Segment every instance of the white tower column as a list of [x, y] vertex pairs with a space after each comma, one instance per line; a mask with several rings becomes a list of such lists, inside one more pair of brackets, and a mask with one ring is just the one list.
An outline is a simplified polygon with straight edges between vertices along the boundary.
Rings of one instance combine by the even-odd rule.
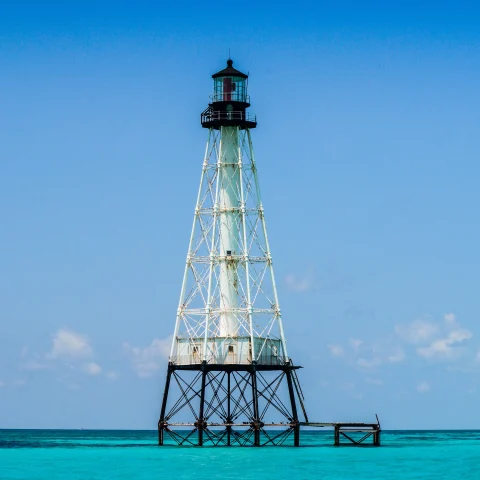
[[239, 128], [235, 126], [222, 126], [220, 147], [219, 164], [218, 220], [220, 237], [219, 246], [220, 269], [219, 273], [220, 305], [219, 337], [236, 336], [239, 324], [236, 314], [239, 304], [237, 263], [239, 256], [244, 252], [240, 252], [241, 219], [239, 191], [240, 191], [241, 173], [239, 166]]

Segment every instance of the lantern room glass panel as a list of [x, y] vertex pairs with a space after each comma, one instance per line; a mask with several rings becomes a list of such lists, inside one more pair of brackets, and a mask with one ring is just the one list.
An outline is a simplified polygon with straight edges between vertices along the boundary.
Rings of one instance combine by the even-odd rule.
[[214, 95], [213, 102], [230, 101], [247, 102], [246, 89], [246, 82], [244, 78], [231, 76], [226, 76], [222, 77], [218, 77], [214, 79]]

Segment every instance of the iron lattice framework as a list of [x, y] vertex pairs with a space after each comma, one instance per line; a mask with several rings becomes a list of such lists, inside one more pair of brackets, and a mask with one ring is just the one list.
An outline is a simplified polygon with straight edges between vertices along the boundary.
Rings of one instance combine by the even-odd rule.
[[296, 368], [288, 357], [265, 220], [250, 130], [256, 126], [256, 119], [245, 112], [250, 103], [246, 90], [246, 75], [233, 68], [233, 62], [229, 59], [226, 69], [213, 75], [215, 87], [213, 101], [201, 117], [202, 126], [209, 132], [182, 284], [159, 422], [159, 445], [168, 442], [197, 445], [281, 445], [293, 436], [293, 445], [299, 445], [300, 424], [297, 412], [297, 399], [303, 410], [303, 398], [296, 374]]
[[[286, 366], [278, 370], [265, 371], [258, 367], [250, 367], [242, 368], [237, 365], [232, 365], [228, 368], [206, 368], [194, 370], [180, 370], [170, 364], [167, 376], [167, 380], [159, 426], [159, 444], [229, 446], [265, 446], [292, 445], [298, 446], [300, 441], [300, 423], [297, 415], [295, 396], [300, 397], [300, 402], [303, 409], [303, 398], [295, 371], [296, 367]], [[167, 412], [166, 407], [168, 392], [172, 386], [177, 386], [177, 394]], [[171, 421], [183, 410], [190, 414], [191, 421]], [[282, 400], [282, 387], [288, 387], [288, 396]], [[268, 418], [278, 418], [273, 422]]]
[[[272, 263], [251, 138], [249, 129], [242, 130], [232, 127], [219, 130], [210, 129], [205, 155], [177, 316], [170, 361], [181, 364], [188, 359], [180, 358], [182, 353], [191, 356], [189, 351], [178, 348], [177, 338], [186, 340], [191, 347], [197, 347], [195, 359], [190, 357], [187, 361], [215, 360], [215, 352], [208, 351], [207, 338], [223, 338], [216, 346], [217, 351], [233, 338], [251, 338], [251, 360], [259, 363], [286, 362], [288, 358], [281, 320], [281, 313], [276, 288]], [[222, 142], [237, 143], [235, 138], [225, 139], [225, 135], [238, 138], [237, 159], [228, 165], [222, 157]], [[235, 199], [236, 206], [222, 206], [220, 191], [231, 191]], [[222, 227], [241, 233], [232, 237], [232, 243], [226, 245]], [[227, 336], [221, 330], [225, 318], [236, 326]], [[230, 286], [235, 289], [236, 302], [226, 298]], [[229, 266], [232, 274], [226, 274], [228, 286], [222, 285], [222, 275]], [[199, 341], [204, 348], [200, 352]], [[229, 218], [223, 218], [228, 213]]]

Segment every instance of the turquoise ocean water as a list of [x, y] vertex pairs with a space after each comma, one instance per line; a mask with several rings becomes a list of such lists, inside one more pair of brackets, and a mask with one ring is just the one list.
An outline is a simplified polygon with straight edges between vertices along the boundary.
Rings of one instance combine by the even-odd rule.
[[480, 431], [382, 431], [382, 447], [332, 447], [333, 433], [329, 431], [302, 431], [301, 441], [305, 446], [299, 448], [285, 447], [157, 447], [155, 431], [86, 431], [52, 430], [0, 430], [0, 480], [24, 479], [35, 480], [94, 480], [227, 479], [298, 480], [309, 479], [342, 480], [447, 479], [480, 480]]

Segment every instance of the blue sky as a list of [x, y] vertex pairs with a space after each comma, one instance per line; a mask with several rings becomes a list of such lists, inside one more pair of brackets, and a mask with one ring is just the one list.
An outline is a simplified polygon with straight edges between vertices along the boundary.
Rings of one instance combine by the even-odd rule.
[[254, 141], [290, 356], [305, 368], [300, 375], [311, 420], [369, 420], [378, 412], [386, 428], [480, 428], [474, 419], [480, 396], [480, 300], [478, 286], [480, 229], [478, 219], [479, 140], [480, 8], [467, 3], [304, 2], [294, 3], [209, 4], [185, 2], [167, 6], [161, 2], [17, 2], [1, 9], [0, 26], [0, 428], [155, 428], [164, 379], [166, 343], [173, 327], [206, 136], [198, 121], [213, 87], [210, 75], [223, 67], [230, 49], [237, 68], [250, 72], [251, 110], [259, 116]]

